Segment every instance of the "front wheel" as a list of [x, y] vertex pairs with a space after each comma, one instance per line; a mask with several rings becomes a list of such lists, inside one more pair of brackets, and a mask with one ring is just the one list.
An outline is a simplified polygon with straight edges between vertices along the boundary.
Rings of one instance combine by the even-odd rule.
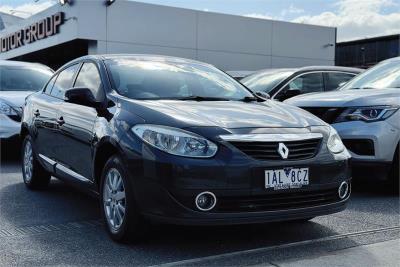
[[38, 161], [34, 152], [32, 139], [29, 135], [25, 137], [22, 146], [22, 161], [21, 159], [22, 165], [22, 169], [23, 179], [25, 184], [28, 188], [34, 190], [46, 188], [49, 183], [51, 177], [50, 173], [45, 170]]
[[146, 225], [142, 217], [139, 212], [135, 201], [131, 182], [129, 181], [128, 174], [121, 160], [118, 156], [112, 156], [106, 163], [102, 173], [100, 196], [102, 209], [102, 213], [105, 223], [107, 232], [113, 240], [120, 242], [132, 241], [136, 241], [143, 238], [145, 234]]

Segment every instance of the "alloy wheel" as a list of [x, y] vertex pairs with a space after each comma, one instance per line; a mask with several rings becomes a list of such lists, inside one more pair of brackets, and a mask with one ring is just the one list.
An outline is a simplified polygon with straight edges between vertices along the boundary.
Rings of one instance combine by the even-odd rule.
[[113, 231], [118, 231], [123, 223], [125, 218], [126, 200], [124, 183], [122, 177], [120, 173], [117, 169], [113, 168], [106, 173], [103, 189], [103, 204], [106, 218], [109, 225]]
[[32, 178], [33, 166], [33, 155], [32, 146], [30, 141], [28, 141], [25, 143], [24, 154], [24, 158], [23, 156], [24, 162], [24, 168], [25, 180], [28, 184], [30, 182]]

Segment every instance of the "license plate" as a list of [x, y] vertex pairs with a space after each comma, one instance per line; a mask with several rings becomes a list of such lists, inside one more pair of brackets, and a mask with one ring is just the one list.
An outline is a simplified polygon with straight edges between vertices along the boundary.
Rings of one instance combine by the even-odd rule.
[[299, 188], [305, 185], [309, 185], [309, 168], [283, 168], [285, 169], [269, 170], [265, 170], [265, 188], [272, 188], [275, 190], [287, 189], [292, 188]]

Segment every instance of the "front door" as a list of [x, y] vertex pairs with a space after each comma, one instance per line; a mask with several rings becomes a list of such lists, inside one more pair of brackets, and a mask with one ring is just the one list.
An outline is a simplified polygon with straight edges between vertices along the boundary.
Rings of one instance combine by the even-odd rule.
[[[92, 163], [93, 155], [92, 146], [94, 138], [94, 127], [98, 114], [96, 108], [65, 102], [63, 102], [60, 107], [59, 120], [63, 122], [60, 126], [60, 144], [64, 147], [59, 151], [63, 151], [59, 156], [60, 162], [65, 169], [60, 171], [66, 172], [77, 182], [83, 182], [89, 184], [93, 183], [92, 170]], [[74, 87], [86, 88], [90, 89], [98, 101], [104, 100], [104, 94], [100, 77], [98, 70], [95, 64], [90, 62], [85, 62], [82, 66], [76, 78]]]

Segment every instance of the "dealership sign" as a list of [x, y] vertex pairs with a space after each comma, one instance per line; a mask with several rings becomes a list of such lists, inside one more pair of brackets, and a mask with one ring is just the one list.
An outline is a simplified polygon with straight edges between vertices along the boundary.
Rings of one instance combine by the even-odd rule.
[[0, 38], [0, 53], [2, 53], [21, 47], [39, 40], [41, 40], [59, 33], [59, 28], [64, 22], [64, 12], [59, 12], [51, 16], [47, 17], [24, 28]]

